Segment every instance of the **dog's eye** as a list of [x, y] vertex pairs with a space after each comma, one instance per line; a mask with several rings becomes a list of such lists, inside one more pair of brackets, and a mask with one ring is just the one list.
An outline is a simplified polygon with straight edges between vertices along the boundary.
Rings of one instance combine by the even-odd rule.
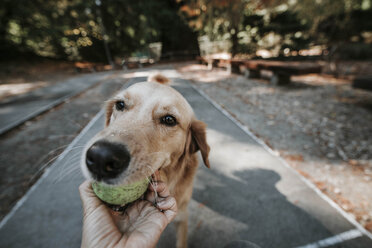
[[119, 111], [123, 111], [125, 107], [125, 105], [124, 101], [117, 101], [115, 104], [117, 110]]
[[170, 115], [167, 115], [161, 118], [161, 123], [166, 125], [169, 126], [175, 126], [177, 123], [176, 118]]

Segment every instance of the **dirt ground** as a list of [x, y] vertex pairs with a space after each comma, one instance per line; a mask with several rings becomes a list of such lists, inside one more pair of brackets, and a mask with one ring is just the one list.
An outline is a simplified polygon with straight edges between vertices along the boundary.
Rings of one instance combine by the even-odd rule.
[[230, 75], [223, 69], [216, 69], [209, 71], [206, 66], [194, 64], [178, 65], [178, 70], [184, 77], [191, 79], [193, 83], [254, 133], [282, 157], [301, 174], [312, 181], [319, 189], [329, 196], [345, 210], [354, 216], [364, 226], [372, 232], [372, 96], [372, 92], [356, 90], [351, 87], [350, 81], [337, 79], [324, 75], [311, 75], [293, 78], [293, 83], [282, 87], [270, 85], [268, 80], [249, 80], [239, 75]]
[[35, 89], [58, 83], [72, 76], [79, 75], [75, 70], [74, 63], [70, 62], [64, 62], [44, 59], [32, 62], [28, 61], [11, 61], [6, 63], [4, 62], [0, 63], [0, 100], [10, 96], [22, 94]]

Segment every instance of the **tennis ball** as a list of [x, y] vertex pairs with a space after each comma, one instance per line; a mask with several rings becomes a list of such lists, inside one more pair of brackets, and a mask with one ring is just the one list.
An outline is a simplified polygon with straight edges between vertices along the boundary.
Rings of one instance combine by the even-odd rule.
[[136, 200], [142, 196], [146, 192], [149, 182], [147, 178], [142, 180], [128, 185], [118, 186], [112, 186], [104, 184], [97, 182], [93, 182], [92, 185], [93, 190], [97, 197], [103, 201], [110, 204], [123, 206]]

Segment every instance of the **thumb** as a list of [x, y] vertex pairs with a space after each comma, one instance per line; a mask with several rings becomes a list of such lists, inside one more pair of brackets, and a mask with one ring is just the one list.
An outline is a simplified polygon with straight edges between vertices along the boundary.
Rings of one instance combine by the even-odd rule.
[[79, 186], [80, 197], [82, 202], [84, 213], [84, 215], [88, 215], [94, 210], [102, 205], [103, 206], [105, 205], [98, 199], [93, 190], [90, 181], [86, 181]]
[[96, 196], [89, 181], [85, 181], [84, 183], [79, 186], [80, 197], [82, 202], [84, 214], [83, 222], [82, 239], [82, 243], [81, 247], [108, 247], [118, 243], [121, 239], [121, 235], [110, 214], [109, 210]]

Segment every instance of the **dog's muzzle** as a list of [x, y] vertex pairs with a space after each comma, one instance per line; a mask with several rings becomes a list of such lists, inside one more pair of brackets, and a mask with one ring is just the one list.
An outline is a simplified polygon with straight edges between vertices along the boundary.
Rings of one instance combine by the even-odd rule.
[[130, 154], [128, 150], [124, 145], [116, 143], [112, 143], [104, 140], [99, 140], [92, 145], [86, 152], [86, 164], [88, 169], [91, 173], [93, 178], [98, 181], [106, 179], [111, 179], [115, 178], [121, 174], [128, 166], [130, 161]]

